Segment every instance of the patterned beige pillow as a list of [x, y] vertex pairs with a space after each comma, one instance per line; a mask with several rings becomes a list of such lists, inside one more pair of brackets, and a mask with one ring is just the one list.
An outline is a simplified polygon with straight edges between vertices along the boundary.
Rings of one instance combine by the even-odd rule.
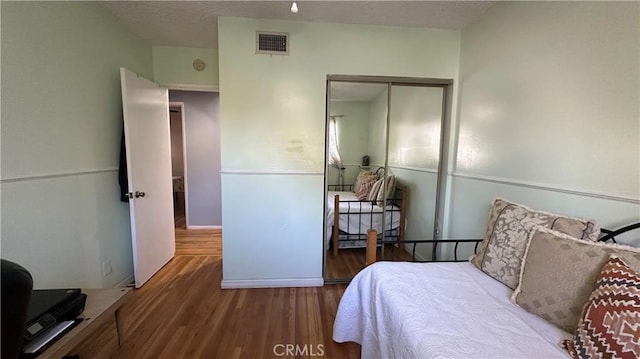
[[490, 276], [513, 289], [517, 286], [523, 257], [528, 239], [534, 226], [538, 225], [556, 230], [574, 237], [595, 241], [599, 237], [600, 227], [593, 221], [566, 217], [536, 210], [498, 198], [494, 200], [487, 231], [477, 254], [471, 258], [471, 263]]
[[358, 189], [356, 193], [356, 197], [361, 201], [366, 200], [372, 188], [375, 181], [372, 180], [367, 182], [363, 182]]
[[385, 183], [384, 187], [381, 186], [376, 197], [376, 204], [383, 207], [385, 199], [390, 198], [393, 193], [395, 189], [396, 181], [396, 177], [392, 175], [388, 175], [385, 179]]
[[512, 301], [524, 309], [539, 316], [569, 332], [575, 332], [584, 306], [596, 286], [596, 282], [604, 265], [612, 254], [622, 258], [634, 271], [640, 271], [640, 249], [622, 245], [580, 240], [556, 231], [541, 227], [535, 227], [530, 237], [530, 241], [524, 257], [519, 284], [512, 296]]
[[371, 181], [375, 181], [377, 178], [374, 172], [370, 171], [360, 171], [356, 178], [356, 180], [353, 186], [352, 191], [352, 192], [357, 193], [363, 183]]

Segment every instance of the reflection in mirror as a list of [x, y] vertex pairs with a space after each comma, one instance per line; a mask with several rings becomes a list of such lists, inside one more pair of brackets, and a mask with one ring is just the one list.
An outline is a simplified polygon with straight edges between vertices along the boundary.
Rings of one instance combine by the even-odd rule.
[[[371, 227], [378, 231], [376, 259], [397, 261], [430, 260], [432, 253], [432, 244], [399, 244], [404, 240], [429, 240], [437, 238], [436, 219], [443, 110], [444, 90], [442, 86], [423, 83], [401, 85], [390, 83], [329, 81], [327, 161], [326, 182], [328, 186], [325, 219], [325, 280], [348, 280], [365, 266], [367, 232]], [[393, 244], [381, 244], [381, 241], [397, 241]]]
[[[330, 91], [327, 158], [328, 164], [327, 177], [328, 191], [326, 219], [326, 279], [349, 279], [364, 267], [366, 258], [366, 239], [369, 229], [374, 229], [379, 233], [378, 240], [398, 241], [404, 238], [408, 197], [407, 187], [396, 181], [396, 176], [387, 165], [389, 83], [332, 82], [328, 85]], [[401, 247], [392, 244], [384, 245], [378, 243], [377, 251], [379, 259], [390, 260], [413, 260], [412, 256]]]
[[367, 199], [369, 194], [364, 189], [358, 192], [361, 183], [365, 183], [370, 190], [376, 179], [376, 170], [384, 166], [386, 159], [387, 88], [387, 84], [330, 81], [329, 85], [330, 99], [328, 106], [329, 115], [326, 183], [328, 187], [325, 234], [326, 279], [349, 279], [365, 266], [366, 234], [369, 228], [382, 221], [383, 207], [377, 206]]
[[[394, 84], [391, 88], [389, 134], [388, 167], [397, 177], [407, 187], [412, 199], [408, 202], [405, 240], [416, 240], [435, 239], [434, 234], [436, 207], [438, 172], [440, 153], [440, 142], [443, 111], [443, 87], [400, 86]], [[407, 250], [419, 260], [428, 260], [432, 258], [431, 244], [422, 244], [414, 245], [406, 245]]]
[[[344, 82], [330, 82], [331, 98], [329, 105], [330, 116], [329, 135], [330, 142], [333, 135], [330, 130], [335, 129], [336, 133], [338, 151], [342, 159], [344, 179], [344, 184], [354, 184], [356, 178], [361, 169], [367, 169], [384, 166], [385, 157], [387, 102], [387, 84], [381, 84]], [[339, 184], [339, 176], [341, 171], [331, 163], [331, 156], [329, 159], [328, 184]], [[368, 164], [363, 165], [363, 156], [369, 156]], [[331, 143], [328, 150], [331, 154]]]

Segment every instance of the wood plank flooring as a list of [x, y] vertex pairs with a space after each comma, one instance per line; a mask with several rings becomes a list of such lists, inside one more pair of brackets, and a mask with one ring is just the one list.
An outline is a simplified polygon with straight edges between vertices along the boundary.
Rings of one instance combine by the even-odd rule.
[[201, 255], [214, 256], [218, 258], [222, 257], [222, 229], [198, 230], [188, 230], [184, 228], [175, 228], [176, 248], [176, 255]]
[[[366, 248], [349, 248], [347, 249], [340, 249], [335, 257], [330, 250], [326, 254], [326, 264], [327, 266], [326, 279], [340, 279], [351, 278], [364, 268], [366, 260]], [[383, 258], [381, 251], [381, 247], [377, 249], [377, 258], [392, 261], [412, 261], [413, 257], [410, 253], [403, 249], [397, 248], [393, 248], [392, 245], [386, 245]]]
[[[337, 358], [360, 358], [360, 346], [353, 343], [338, 344], [331, 340], [334, 319], [338, 304], [346, 285], [329, 285], [319, 288], [282, 288], [221, 290], [220, 285], [222, 276], [221, 233], [184, 230], [177, 238], [177, 248], [180, 241], [180, 253], [140, 289], [135, 290], [131, 300], [122, 307], [123, 329], [123, 343], [119, 348], [115, 339], [115, 325], [111, 323], [104, 326], [89, 340], [73, 352], [84, 358], [296, 358], [312, 357]], [[289, 344], [307, 347], [307, 355], [281, 356], [283, 346]]]

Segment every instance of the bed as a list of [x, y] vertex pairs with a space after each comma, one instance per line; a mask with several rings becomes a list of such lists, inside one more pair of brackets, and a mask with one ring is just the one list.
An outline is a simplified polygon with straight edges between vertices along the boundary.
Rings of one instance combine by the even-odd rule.
[[327, 248], [332, 248], [334, 256], [338, 254], [338, 249], [345, 248], [361, 248], [366, 247], [367, 234], [369, 229], [374, 229], [379, 233], [385, 233], [385, 239], [398, 241], [404, 240], [404, 224], [406, 220], [406, 203], [408, 195], [407, 186], [397, 185], [392, 195], [387, 201], [383, 216], [383, 207], [366, 200], [359, 200], [351, 189], [352, 185], [329, 185], [327, 205], [325, 237]]
[[362, 358], [543, 358], [567, 357], [562, 348], [557, 345], [561, 340], [569, 338], [569, 334], [542, 319], [512, 304], [509, 300], [511, 290], [480, 271], [467, 262], [431, 263], [379, 262], [367, 267], [354, 278], [342, 297], [334, 326], [333, 339], [338, 342], [352, 341], [362, 345]]
[[[489, 270], [477, 268], [472, 261], [415, 263], [405, 262], [377, 262], [366, 267], [352, 279], [341, 300], [334, 324], [333, 339], [337, 342], [356, 342], [362, 345], [362, 358], [568, 358], [571, 346], [575, 343], [588, 347], [591, 342], [579, 336], [597, 335], [599, 342], [604, 335], [594, 332], [592, 327], [582, 328], [593, 322], [583, 320], [589, 304], [601, 283], [611, 283], [597, 278], [604, 273], [609, 262], [623, 258], [636, 271], [640, 270], [640, 249], [621, 245], [600, 243], [611, 240], [615, 243], [615, 236], [640, 227], [640, 222], [614, 231], [603, 229], [586, 222], [596, 239], [581, 239], [547, 228], [541, 220], [529, 230], [517, 286], [515, 290], [491, 275]], [[588, 289], [585, 293], [564, 299], [580, 304], [572, 329], [567, 329], [566, 323], [550, 318], [523, 304], [524, 295], [539, 294], [529, 290], [530, 278], [541, 279], [544, 275], [571, 293], [573, 282]], [[627, 350], [633, 358], [640, 356], [640, 340], [636, 334], [632, 344], [615, 347], [600, 342], [590, 348], [577, 350]], [[487, 238], [491, 239], [501, 222], [492, 215], [487, 236], [482, 241], [479, 252], [486, 251]], [[636, 302], [630, 327], [637, 326], [640, 309], [640, 296], [636, 283], [632, 283]], [[553, 265], [568, 265], [569, 258], [576, 258], [581, 266], [564, 271], [556, 269]], [[535, 257], [544, 252], [544, 258], [537, 270]], [[369, 241], [376, 244], [376, 233], [372, 231]], [[548, 222], [553, 227], [558, 219], [551, 218]], [[546, 299], [552, 304], [553, 294]], [[581, 277], [576, 279], [577, 268]], [[514, 226], [505, 223], [512, 231]]]

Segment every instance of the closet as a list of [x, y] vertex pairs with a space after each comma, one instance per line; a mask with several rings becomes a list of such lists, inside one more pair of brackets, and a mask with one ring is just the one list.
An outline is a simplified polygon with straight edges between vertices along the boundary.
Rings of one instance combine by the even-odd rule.
[[437, 79], [362, 76], [328, 75], [327, 79], [326, 116], [326, 142], [324, 254], [324, 267], [325, 283], [347, 281], [365, 266], [366, 235], [369, 228], [378, 230], [378, 259], [397, 261], [426, 260], [433, 256], [431, 244], [402, 244], [403, 240], [439, 239], [443, 209], [441, 205], [446, 181], [447, 156], [452, 80]]

